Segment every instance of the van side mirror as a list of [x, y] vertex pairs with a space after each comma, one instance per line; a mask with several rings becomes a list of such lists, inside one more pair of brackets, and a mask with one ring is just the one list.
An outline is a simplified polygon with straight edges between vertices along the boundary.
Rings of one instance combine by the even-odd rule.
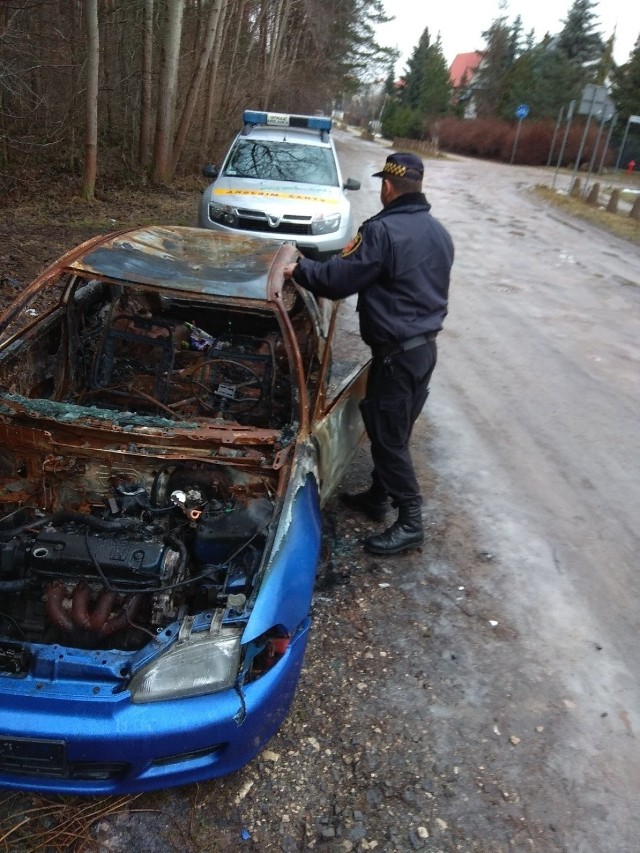
[[361, 186], [361, 182], [352, 178], [348, 178], [343, 185], [343, 189], [348, 190], [359, 190]]

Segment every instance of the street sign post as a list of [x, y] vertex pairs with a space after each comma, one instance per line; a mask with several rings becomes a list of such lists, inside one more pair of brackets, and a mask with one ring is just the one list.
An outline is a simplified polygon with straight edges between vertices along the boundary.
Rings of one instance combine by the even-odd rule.
[[603, 109], [606, 98], [606, 88], [592, 84], [587, 84], [583, 89], [582, 98], [578, 110], [579, 114], [587, 115], [587, 120], [585, 124], [577, 156], [574, 165], [572, 184], [573, 185], [580, 164], [592, 117], [599, 111]]
[[566, 123], [563, 139], [559, 153], [553, 180], [552, 187], [555, 188], [558, 173], [561, 166], [567, 141], [576, 105], [576, 100], [571, 100], [568, 106], [567, 113], [567, 125]]
[[518, 123], [510, 160], [510, 164], [514, 164], [515, 154], [516, 150], [521, 128], [522, 120], [528, 116], [529, 112], [529, 107], [525, 104], [521, 104], [516, 108], [515, 113], [516, 118], [518, 118]]

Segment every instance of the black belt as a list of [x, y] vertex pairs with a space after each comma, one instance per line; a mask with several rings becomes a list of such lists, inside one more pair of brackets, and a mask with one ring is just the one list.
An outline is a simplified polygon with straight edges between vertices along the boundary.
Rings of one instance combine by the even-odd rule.
[[375, 357], [386, 357], [410, 350], [422, 345], [436, 340], [437, 333], [431, 333], [418, 335], [401, 342], [393, 342], [377, 346], [372, 346], [372, 352]]

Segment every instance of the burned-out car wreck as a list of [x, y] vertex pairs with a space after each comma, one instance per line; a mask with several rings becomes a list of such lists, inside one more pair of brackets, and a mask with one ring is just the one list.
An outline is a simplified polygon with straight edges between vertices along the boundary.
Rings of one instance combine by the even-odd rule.
[[292, 244], [229, 236], [194, 228], [148, 227], [97, 237], [68, 253], [25, 289], [0, 320], [0, 787], [87, 794], [139, 791], [197, 781], [231, 772], [250, 760], [277, 730], [293, 698], [310, 627], [311, 600], [320, 547], [322, 503], [336, 485], [364, 434], [358, 404], [364, 393], [367, 363], [339, 363], [335, 356], [335, 311], [283, 278], [283, 266], [297, 256]]

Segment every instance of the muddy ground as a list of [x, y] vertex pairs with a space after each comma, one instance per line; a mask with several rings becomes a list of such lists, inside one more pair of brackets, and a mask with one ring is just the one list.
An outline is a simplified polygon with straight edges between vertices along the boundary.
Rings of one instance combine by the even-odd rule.
[[[520, 623], [501, 597], [499, 580], [511, 571], [509, 560], [496, 549], [495, 530], [481, 525], [434, 462], [439, 439], [427, 406], [415, 429], [416, 460], [425, 497], [426, 545], [409, 554], [383, 560], [363, 553], [360, 540], [376, 527], [344, 509], [335, 497], [324, 510], [325, 542], [313, 606], [314, 625], [296, 699], [284, 726], [255, 761], [231, 777], [169, 791], [119, 799], [45, 798], [28, 794], [0, 794], [0, 838], [6, 850], [97, 850], [159, 853], [172, 850], [205, 853], [243, 849], [265, 851], [414, 851], [567, 851], [632, 851], [618, 840], [635, 836], [630, 824], [607, 849], [601, 826], [608, 816], [591, 789], [586, 798], [560, 767], [554, 777], [553, 759], [574, 701], [544, 670], [519, 666], [524, 647]], [[170, 193], [114, 193], [88, 208], [78, 200], [62, 201], [48, 197], [7, 210], [0, 225], [0, 281], [3, 300], [24, 286], [45, 263], [94, 233], [148, 221], [194, 224], [198, 190], [196, 184]], [[365, 446], [341, 486], [353, 491], [367, 485], [369, 462]]]

